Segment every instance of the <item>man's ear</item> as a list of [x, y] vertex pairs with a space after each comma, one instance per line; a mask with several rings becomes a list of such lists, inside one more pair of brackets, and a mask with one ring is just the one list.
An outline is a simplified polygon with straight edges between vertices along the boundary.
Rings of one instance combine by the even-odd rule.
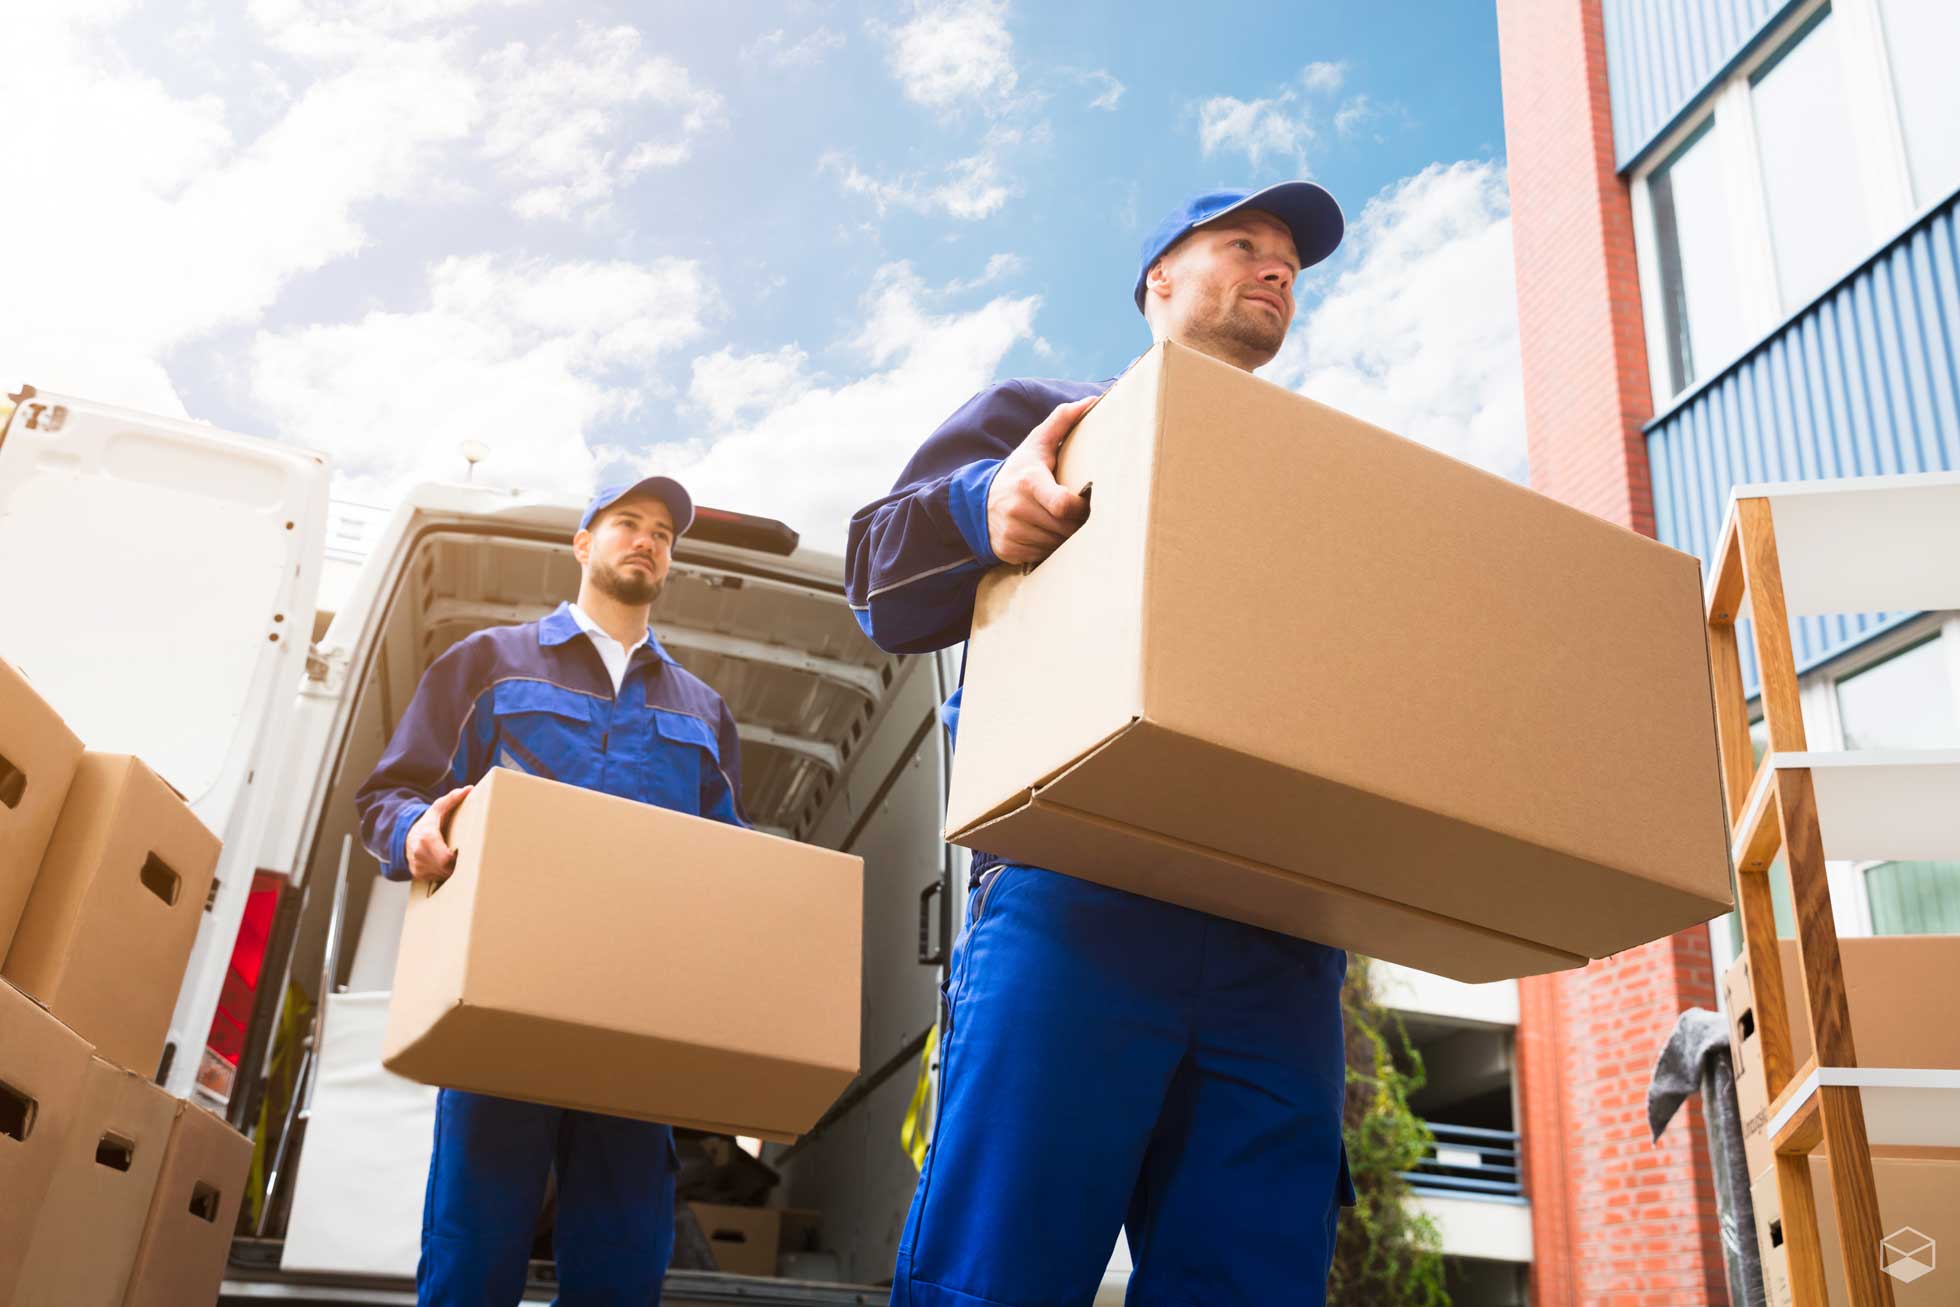
[[1147, 271], [1145, 281], [1146, 295], [1168, 296], [1170, 289], [1170, 272], [1165, 259], [1161, 257]]
[[581, 529], [575, 533], [572, 543], [575, 556], [582, 568], [588, 561], [590, 544], [592, 537], [591, 532], [587, 529]]

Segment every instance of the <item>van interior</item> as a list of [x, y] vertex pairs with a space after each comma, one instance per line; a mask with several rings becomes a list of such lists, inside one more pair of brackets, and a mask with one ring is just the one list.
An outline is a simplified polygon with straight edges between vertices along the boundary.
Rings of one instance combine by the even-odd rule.
[[[864, 638], [842, 596], [840, 559], [794, 546], [794, 535], [738, 529], [745, 519], [707, 513], [682, 543], [652, 619], [655, 633], [673, 656], [723, 694], [740, 725], [745, 813], [757, 828], [865, 858], [863, 1039], [860, 1077], [816, 1129], [793, 1145], [740, 1146], [725, 1138], [682, 1135], [681, 1198], [772, 1206], [802, 1213], [796, 1257], [785, 1256], [780, 1269], [801, 1281], [865, 1287], [887, 1282], [916, 1173], [899, 1137], [937, 1009], [938, 969], [957, 909], [955, 853], [939, 840], [947, 752], [934, 710], [949, 686], [950, 655], [893, 658]], [[332, 744], [315, 829], [302, 847], [304, 895], [288, 893], [267, 965], [317, 1004], [331, 935], [339, 941], [331, 984], [339, 990], [387, 988], [405, 895], [379, 877], [360, 845], [352, 797], [372, 770], [428, 666], [453, 643], [477, 629], [538, 618], [578, 591], [579, 571], [568, 544], [571, 522], [548, 528], [532, 520], [432, 523], [410, 537], [392, 560], [368, 560], [392, 572], [371, 612], [322, 616], [326, 640], [350, 650], [341, 738]], [[268, 1099], [268, 1082], [256, 1074], [277, 1041], [279, 995], [267, 984], [258, 997], [231, 1115], [249, 1128]], [[669, 1297], [689, 1302], [685, 1285], [723, 1275], [682, 1224]], [[283, 1229], [282, 1193], [274, 1193], [255, 1258], [264, 1266]], [[742, 1291], [741, 1302], [872, 1301], [868, 1296], [775, 1296], [752, 1280]], [[334, 887], [348, 840], [353, 845], [337, 932]], [[305, 1146], [303, 1121], [295, 1131], [282, 1173], [292, 1175]], [[284, 1105], [274, 1101], [266, 1117], [276, 1128]], [[539, 1262], [533, 1276], [548, 1284], [549, 1266]]]

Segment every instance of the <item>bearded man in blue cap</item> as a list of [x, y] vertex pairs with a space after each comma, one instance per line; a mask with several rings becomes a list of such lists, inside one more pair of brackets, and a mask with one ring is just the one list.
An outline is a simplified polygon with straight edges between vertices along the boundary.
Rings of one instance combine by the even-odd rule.
[[[946, 984], [939, 1116], [896, 1258], [893, 1307], [1057, 1307], [1091, 1302], [1120, 1231], [1126, 1231], [1135, 1266], [1126, 1300], [1135, 1307], [1323, 1303], [1339, 1208], [1354, 1201], [1341, 1136], [1345, 1065], [1339, 994], [1347, 963], [1342, 951], [1041, 869], [974, 854], [966, 920]], [[987, 568], [1041, 562], [1088, 517], [1088, 499], [1055, 480], [1056, 451], [1075, 423], [1113, 382], [1013, 379], [981, 391], [925, 440], [888, 495], [856, 513], [849, 527], [846, 592], [866, 633], [890, 652], [938, 650], [968, 638], [976, 589]], [[1330, 194], [1307, 182], [1197, 195], [1174, 211], [1145, 241], [1133, 296], [1155, 339], [1176, 341], [1249, 371], [1276, 356], [1294, 315], [1294, 278], [1337, 248], [1344, 220]], [[958, 730], [959, 693], [941, 708], [948, 729]]]
[[[364, 843], [390, 879], [442, 880], [450, 874], [457, 854], [447, 841], [448, 818], [491, 767], [500, 766], [741, 826], [738, 725], [720, 696], [667, 655], [647, 623], [668, 573], [674, 544], [694, 520], [691, 499], [677, 481], [651, 477], [601, 491], [587, 506], [571, 543], [582, 573], [578, 596], [540, 620], [479, 631], [456, 643], [429, 667], [377, 768], [356, 797]], [[417, 1280], [422, 1307], [510, 1307], [519, 1302], [548, 1175], [557, 1170], [556, 1247], [558, 1282], [564, 1307], [656, 1307], [673, 1246], [676, 1157], [671, 1127], [445, 1089], [439, 1097]]]

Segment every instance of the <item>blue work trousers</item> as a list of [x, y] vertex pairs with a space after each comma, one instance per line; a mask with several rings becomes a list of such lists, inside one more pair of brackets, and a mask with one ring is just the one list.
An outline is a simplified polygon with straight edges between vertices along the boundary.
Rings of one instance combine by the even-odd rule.
[[1126, 1231], [1135, 1266], [1126, 1301], [1134, 1307], [1323, 1305], [1340, 1203], [1351, 1198], [1341, 1134], [1345, 1060], [1339, 994], [1346, 967], [1345, 952], [1039, 869], [1006, 865], [970, 893], [969, 921], [949, 970], [939, 1118], [898, 1251], [892, 1307], [1079, 1307], [1092, 1302], [1121, 1229]]
[[512, 1307], [522, 1299], [529, 1256], [549, 1174], [555, 1166], [558, 1180], [555, 1249], [561, 1307], [657, 1307], [673, 1247], [676, 1162], [671, 1127], [445, 1089], [438, 1098], [435, 1139], [426, 1195], [418, 1283], [419, 1307]]

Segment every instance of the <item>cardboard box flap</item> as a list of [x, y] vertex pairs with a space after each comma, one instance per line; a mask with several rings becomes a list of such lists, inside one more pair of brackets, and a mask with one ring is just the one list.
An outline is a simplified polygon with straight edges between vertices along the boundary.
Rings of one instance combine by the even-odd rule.
[[[1505, 937], [1542, 943], [1560, 956], [1602, 957], [1704, 920], [1721, 907], [1695, 895], [1653, 887], [1606, 910], [1586, 879], [1596, 868], [1541, 846], [1185, 736], [1148, 718], [1034, 793], [1034, 800], [1073, 808], [1160, 838], [1169, 831], [1190, 844], [1402, 905], [1413, 905]], [[1425, 970], [1442, 971], [1418, 958], [1394, 958]], [[957, 842], [987, 848], [976, 831]], [[1503, 896], [1490, 893], [1492, 883], [1508, 886]]]
[[[1093, 482], [1090, 518], [1045, 562], [1032, 568], [994, 567], [980, 580], [963, 685], [956, 765], [948, 797], [946, 830], [960, 830], [984, 820], [1028, 787], [1030, 777], [1053, 775], [1142, 715], [1142, 586], [1156, 442], [1134, 439], [1139, 425], [1150, 421], [1162, 380], [1162, 350], [1152, 350], [1077, 424], [1058, 456], [1057, 479], [1074, 488]], [[1040, 647], [997, 638], [1001, 627], [1009, 625], [1043, 633]], [[1072, 651], [1067, 659], [1050, 656], [1055, 647]], [[1072, 562], [1067, 569], [1052, 565], [1066, 555]]]
[[964, 836], [998, 817], [1026, 806], [1040, 791], [1104, 752], [1135, 728], [1141, 718], [1132, 718], [1080, 754], [1060, 764], [1029, 787], [1023, 789], [956, 828], [949, 825], [942, 835], [949, 843], [966, 844]]
[[1027, 805], [973, 831], [966, 842], [1021, 863], [1036, 862], [1035, 850], [1061, 850], [1074, 876], [1175, 902], [1217, 915], [1396, 962], [1472, 984], [1581, 967], [1585, 958], [1529, 941], [1473, 926], [1271, 865], [1157, 834], [1056, 803], [1039, 793]]

